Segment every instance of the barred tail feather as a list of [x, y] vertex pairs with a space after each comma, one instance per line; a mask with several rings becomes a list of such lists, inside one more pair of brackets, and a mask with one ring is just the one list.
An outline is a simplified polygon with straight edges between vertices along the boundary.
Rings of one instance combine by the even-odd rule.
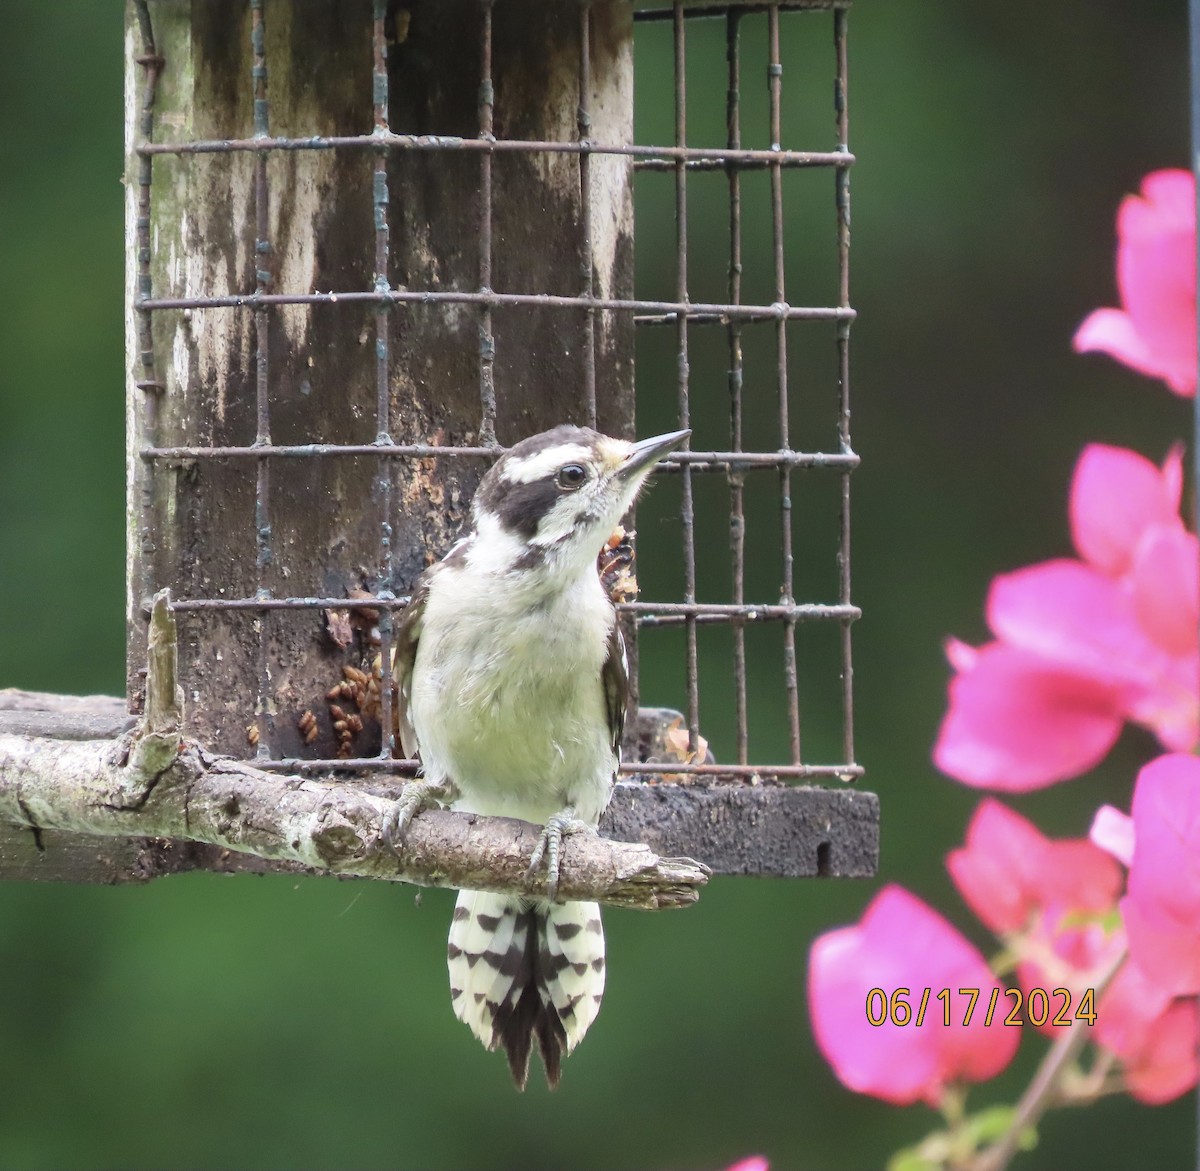
[[489, 1050], [504, 1047], [516, 1086], [524, 1089], [533, 1041], [536, 1037], [550, 1087], [558, 1084], [561, 1060], [581, 1040], [599, 1010], [605, 982], [604, 940], [598, 904], [587, 902], [555, 904], [482, 892], [460, 891], [448, 941], [448, 967], [454, 1012]]
[[539, 922], [539, 995], [560, 1022], [565, 1034], [567, 1054], [581, 1041], [599, 1011], [605, 985], [605, 945], [599, 905], [594, 902], [569, 902], [562, 904], [543, 905]]

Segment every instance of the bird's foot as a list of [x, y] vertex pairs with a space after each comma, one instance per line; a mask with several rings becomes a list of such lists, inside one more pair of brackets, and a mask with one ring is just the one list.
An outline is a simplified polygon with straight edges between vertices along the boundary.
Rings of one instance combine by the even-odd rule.
[[405, 783], [399, 796], [384, 822], [382, 836], [387, 845], [397, 852], [402, 849], [409, 826], [416, 815], [425, 809], [435, 807], [440, 803], [452, 801], [457, 795], [457, 789], [451, 781], [413, 780]]
[[533, 852], [526, 876], [533, 877], [545, 857], [547, 876], [547, 894], [551, 901], [556, 901], [560, 872], [560, 852], [563, 839], [569, 835], [577, 833], [595, 833], [595, 828], [577, 817], [572, 807], [568, 807], [559, 813], [552, 815], [546, 823]]

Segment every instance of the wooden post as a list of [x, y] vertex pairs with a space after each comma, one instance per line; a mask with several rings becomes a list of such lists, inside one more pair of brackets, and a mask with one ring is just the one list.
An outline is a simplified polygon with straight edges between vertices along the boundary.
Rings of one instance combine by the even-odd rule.
[[[450, 547], [487, 460], [331, 455], [301, 458], [145, 459], [143, 447], [247, 446], [267, 435], [271, 444], [373, 444], [384, 417], [391, 442], [466, 446], [507, 443], [562, 421], [588, 422], [585, 385], [594, 368], [597, 423], [613, 433], [631, 433], [633, 417], [633, 315], [595, 312], [590, 329], [579, 309], [431, 304], [331, 304], [137, 311], [135, 298], [372, 290], [381, 279], [393, 290], [478, 290], [483, 276], [498, 291], [578, 295], [589, 282], [600, 297], [632, 296], [632, 171], [626, 157], [499, 153], [489, 159], [493, 206], [487, 211], [481, 152], [388, 150], [380, 178], [373, 149], [272, 150], [255, 151], [140, 157], [136, 150], [149, 125], [155, 142], [250, 138], [256, 131], [287, 138], [370, 134], [375, 116], [371, 0], [320, 0], [255, 7], [236, 0], [150, 0], [146, 7], [160, 64], [150, 122], [143, 117], [148, 64], [137, 0], [129, 0], [127, 34], [128, 674], [132, 711], [142, 710], [148, 598], [163, 587], [176, 598], [338, 597], [355, 588], [404, 594], [419, 571]], [[188, 734], [219, 751], [248, 756], [247, 727], [256, 722], [256, 687], [266, 689], [262, 747], [275, 756], [333, 755], [336, 746], [325, 718], [316, 744], [304, 745], [296, 720], [308, 708], [321, 718], [325, 693], [351, 658], [326, 635], [319, 610], [180, 614], [180, 665]], [[576, 140], [581, 106], [596, 141], [632, 141], [632, 20], [626, 1], [591, 5], [589, 85], [580, 102], [581, 5], [507, 0], [492, 14], [492, 89], [497, 137]], [[386, 5], [388, 117], [395, 132], [479, 138], [485, 110], [480, 3], [417, 0]], [[581, 229], [590, 236], [590, 273], [580, 270]], [[494, 438], [482, 404], [494, 379]], [[381, 215], [387, 272], [375, 272]], [[267, 417], [256, 398], [258, 377], [266, 378]], [[490, 257], [480, 250], [484, 222], [490, 223]], [[377, 398], [382, 353], [386, 395]], [[150, 188], [138, 183], [149, 160]]]

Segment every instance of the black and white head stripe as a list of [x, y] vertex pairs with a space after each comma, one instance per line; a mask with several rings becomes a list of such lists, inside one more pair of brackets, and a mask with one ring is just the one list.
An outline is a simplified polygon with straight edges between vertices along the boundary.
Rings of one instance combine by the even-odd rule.
[[564, 425], [521, 441], [501, 457], [484, 478], [474, 498], [473, 506], [477, 523], [481, 514], [492, 516], [503, 529], [530, 542], [537, 536], [541, 522], [561, 503], [566, 489], [560, 482], [559, 471], [570, 464], [585, 468], [586, 475], [579, 485], [568, 485], [568, 489], [585, 485], [596, 476], [599, 464], [617, 466], [623, 455], [621, 448], [629, 446], [586, 428]]
[[509, 484], [523, 484], [554, 478], [559, 468], [565, 463], [576, 462], [588, 463], [594, 460], [600, 452], [600, 444], [607, 438], [589, 429], [564, 425], [522, 441], [503, 456], [496, 466], [500, 478]]
[[476, 539], [467, 555], [474, 569], [490, 572], [558, 567], [566, 580], [590, 561], [633, 502], [657, 460], [683, 443], [691, 432], [679, 431], [635, 443], [603, 435], [591, 429], [564, 425], [521, 441], [502, 456], [484, 477], [472, 503]]

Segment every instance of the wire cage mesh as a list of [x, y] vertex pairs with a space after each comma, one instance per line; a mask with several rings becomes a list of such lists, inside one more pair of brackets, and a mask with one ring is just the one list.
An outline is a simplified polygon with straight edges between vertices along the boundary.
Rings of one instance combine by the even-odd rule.
[[[171, 587], [194, 735], [267, 768], [329, 769], [337, 735], [322, 706], [347, 667], [390, 662], [393, 619], [417, 573], [450, 546], [480, 476], [505, 443], [565, 420], [633, 434], [636, 368], [673, 367], [673, 387], [636, 383], [639, 414], [695, 430], [691, 446], [660, 467], [641, 539], [642, 598], [620, 608], [654, 655], [678, 655], [676, 750], [665, 759], [626, 759], [625, 773], [718, 778], [856, 778], [852, 703], [849, 476], [858, 463], [849, 434], [849, 169], [845, 0], [639, 8], [615, 2], [550, 5], [523, 0], [288, 5], [261, 0], [181, 6], [169, 0], [132, 0], [128, 107], [130, 278], [129, 693], [137, 705], [149, 597]], [[820, 20], [833, 96], [821, 117], [797, 105], [796, 122], [834, 128], [832, 150], [787, 146], [782, 26]], [[827, 296], [796, 300], [784, 250], [795, 173], [821, 182], [821, 214], [807, 229], [826, 249]], [[644, 110], [633, 102], [634, 55], [655, 37], [673, 64], [669, 102]], [[341, 728], [339, 767], [406, 773], [387, 735]], [[671, 200], [674, 240], [633, 251], [639, 208]], [[690, 197], [699, 185], [720, 184], [726, 211], [719, 232], [689, 219]], [[697, 144], [689, 134], [689, 108], [724, 100], [724, 138]], [[761, 704], [747, 665], [766, 654], [778, 661], [777, 681]], [[818, 692], [839, 726], [809, 732], [805, 688]], [[766, 757], [755, 732], [759, 706], [787, 731]], [[391, 690], [378, 688], [378, 728], [391, 728]], [[806, 652], [810, 630], [825, 649]]]

